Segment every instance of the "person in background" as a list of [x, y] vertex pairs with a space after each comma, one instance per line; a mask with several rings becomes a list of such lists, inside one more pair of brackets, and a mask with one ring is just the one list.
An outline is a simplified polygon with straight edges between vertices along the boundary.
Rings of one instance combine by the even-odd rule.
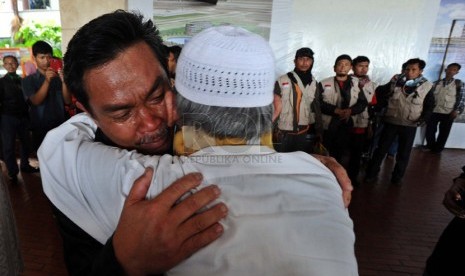
[[349, 141], [349, 159], [347, 167], [348, 173], [352, 183], [354, 186], [358, 186], [358, 177], [362, 159], [362, 155], [367, 145], [372, 140], [373, 132], [372, 126], [374, 118], [374, 108], [376, 101], [375, 91], [377, 86], [368, 76], [370, 61], [367, 56], [358, 56], [352, 60], [353, 77], [358, 78], [358, 85], [360, 89], [364, 94], [368, 104], [364, 111], [362, 113], [353, 116], [354, 120], [354, 126], [351, 131]]
[[[426, 140], [426, 148], [430, 150], [433, 153], [441, 153], [444, 148], [454, 121], [457, 116], [463, 112], [464, 106], [463, 98], [464, 92], [464, 83], [459, 79], [455, 79], [454, 76], [460, 72], [461, 65], [457, 63], [450, 63], [445, 70], [446, 77], [441, 80], [436, 81], [433, 88], [434, 90], [435, 103], [436, 103], [431, 117], [427, 124], [425, 136]], [[439, 133], [436, 139], [436, 133], [438, 129], [439, 124]]]
[[[397, 134], [391, 145], [389, 148], [386, 158], [393, 159], [395, 159], [396, 154], [397, 154], [399, 143], [399, 138]], [[401, 74], [406, 74], [407, 64], [407, 62], [404, 62], [401, 67]], [[383, 115], [386, 110], [387, 109], [383, 109]]]
[[379, 145], [375, 151], [373, 157], [368, 165], [365, 177], [365, 182], [372, 182], [376, 180], [382, 162], [385, 157], [388, 150], [397, 135], [399, 138], [399, 145], [396, 157], [396, 163], [391, 178], [391, 183], [396, 184], [400, 184], [407, 167], [416, 132], [417, 127], [423, 125], [430, 117], [434, 107], [434, 96], [432, 90], [433, 84], [421, 75], [426, 65], [424, 61], [418, 58], [414, 58], [407, 61], [406, 73], [396, 75], [386, 84], [378, 87], [376, 91], [378, 103], [381, 107], [386, 107], [386, 111], [383, 117], [384, 126], [380, 138]]
[[[217, 222], [228, 214], [228, 209], [223, 203], [212, 203], [222, 193], [215, 184], [202, 188], [206, 183], [198, 173], [191, 173], [179, 179], [158, 194], [149, 200], [146, 196], [150, 188], [151, 170], [134, 183], [127, 180], [137, 178], [149, 164], [134, 162], [133, 157], [156, 160], [164, 157], [143, 157], [143, 154], [163, 154], [171, 152], [173, 139], [172, 130], [176, 117], [174, 97], [167, 74], [167, 60], [158, 31], [151, 20], [145, 21], [141, 15], [118, 10], [101, 16], [84, 25], [71, 40], [64, 58], [65, 81], [77, 100], [77, 106], [86, 112], [75, 116], [48, 134], [38, 153], [42, 168], [42, 181], [45, 193], [51, 202], [62, 237], [66, 264], [70, 275], [89, 275], [155, 274], [165, 272], [215, 240], [223, 234], [224, 228]], [[349, 205], [352, 187], [342, 167], [330, 158], [318, 157], [342, 182], [344, 204]], [[118, 200], [81, 213], [75, 211], [88, 204], [115, 195], [122, 195]], [[98, 148], [103, 144], [108, 145], [101, 154], [93, 150], [87, 151], [82, 145]], [[116, 215], [108, 220], [96, 219], [108, 211]], [[197, 191], [183, 202], [179, 200], [184, 194]], [[81, 57], [89, 55], [95, 57], [92, 64]], [[115, 154], [110, 162], [102, 160], [109, 154]], [[88, 189], [97, 189], [86, 195]], [[127, 186], [121, 187], [124, 179]]]
[[[375, 149], [378, 147], [379, 141], [380, 136], [384, 127], [383, 123], [383, 119], [384, 114], [386, 111], [386, 107], [380, 107], [379, 105], [375, 107], [375, 112], [376, 128], [371, 146], [369, 156], [371, 160], [372, 157]], [[396, 154], [397, 154], [398, 144], [398, 137], [397, 134], [389, 148], [386, 158], [393, 159], [394, 159]], [[400, 74], [406, 74], [407, 62], [404, 62], [402, 65]]]
[[275, 84], [274, 93], [274, 108], [273, 121], [276, 121], [274, 140], [275, 147], [278, 152], [287, 152], [298, 151], [311, 152], [312, 147], [311, 142], [306, 136], [311, 135], [316, 137], [321, 141], [322, 131], [321, 112], [319, 106], [317, 94], [317, 82], [311, 72], [314, 62], [314, 53], [309, 47], [301, 48], [296, 51], [294, 61], [295, 67], [293, 71], [279, 77]]
[[465, 275], [465, 265], [462, 263], [465, 258], [465, 234], [465, 165], [459, 177], [455, 178], [452, 185], [445, 194], [443, 203], [447, 210], [455, 216], [442, 233], [430, 257], [427, 259], [426, 266], [423, 276], [441, 276], [445, 275], [452, 276], [458, 276]]
[[[3, 65], [7, 72], [5, 76], [0, 79], [0, 112], [1, 116], [0, 127], [3, 144], [2, 145], [3, 157], [8, 171], [8, 175], [11, 183], [16, 184], [18, 180], [17, 176], [20, 170], [23, 173], [37, 173], [40, 169], [32, 167], [29, 163], [29, 158], [31, 151], [31, 144], [29, 132], [29, 128], [30, 124], [28, 112], [28, 107], [23, 95], [21, 87], [21, 77], [15, 73], [19, 64], [16, 56], [3, 56]], [[18, 168], [16, 157], [16, 138], [18, 138], [20, 143], [20, 167]]]
[[172, 87], [173, 86], [174, 88], [175, 83], [176, 69], [177, 61], [182, 50], [181, 46], [177, 45], [173, 45], [173, 46], [168, 47], [168, 75], [170, 79]]
[[53, 49], [46, 41], [38, 41], [33, 44], [32, 48], [33, 58], [37, 66], [37, 72], [24, 78], [22, 82], [22, 86], [23, 92], [29, 106], [29, 113], [30, 117], [33, 142], [33, 150], [37, 150], [48, 131], [58, 126], [66, 120], [65, 104], [71, 104], [71, 96], [64, 82], [62, 70], [55, 71], [50, 65], [51, 60], [53, 56]]
[[[354, 123], [355, 115], [363, 113], [366, 109], [368, 103], [365, 94], [360, 88], [358, 82], [358, 78], [348, 75], [352, 68], [352, 60], [350, 56], [344, 54], [337, 57], [334, 64], [334, 70], [336, 76], [323, 79], [319, 84], [319, 102], [321, 108], [324, 132], [323, 143], [329, 151], [329, 154], [341, 163], [343, 157], [349, 149], [349, 140], [353, 127], [359, 127]], [[344, 166], [347, 168], [347, 164]]]

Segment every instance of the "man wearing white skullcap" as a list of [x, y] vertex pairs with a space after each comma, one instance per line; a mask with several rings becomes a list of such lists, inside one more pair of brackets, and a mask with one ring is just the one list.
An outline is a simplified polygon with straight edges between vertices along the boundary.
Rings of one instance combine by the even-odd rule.
[[[315, 159], [303, 152], [277, 153], [269, 147], [269, 136], [271, 125], [274, 78], [274, 62], [272, 50], [264, 39], [241, 28], [230, 26], [224, 26], [205, 30], [197, 35], [184, 47], [178, 62], [177, 73], [177, 105], [183, 130], [175, 136], [175, 150], [180, 154], [190, 154], [188, 158], [180, 158], [184, 172], [200, 170], [209, 182], [218, 183], [223, 192], [220, 198], [228, 205], [230, 214], [223, 222], [225, 233], [223, 237], [170, 271], [170, 275], [357, 275], [357, 266], [354, 254], [354, 236], [352, 223], [340, 197], [340, 188], [331, 173]], [[237, 175], [241, 178], [241, 182], [237, 183]]]
[[[264, 39], [241, 28], [229, 26], [206, 29], [197, 35], [183, 48], [176, 70], [176, 82], [180, 131], [175, 135], [175, 151], [183, 156], [150, 156], [93, 142], [98, 126], [119, 145], [131, 149], [130, 139], [117, 131], [123, 131], [120, 125], [131, 128], [127, 121], [143, 124], [142, 118], [149, 119], [162, 115], [154, 106], [165, 105], [167, 98], [159, 100], [160, 78], [155, 78], [146, 61], [141, 61], [141, 81], [136, 84], [150, 85], [127, 94], [126, 79], [107, 75], [105, 71], [121, 63], [132, 63], [134, 55], [145, 53], [147, 60], [154, 58], [144, 43], [135, 43], [105, 65], [92, 69], [84, 75], [89, 95], [87, 108], [81, 105], [90, 115], [78, 115], [48, 135], [39, 153], [45, 192], [55, 206], [86, 233], [102, 244], [111, 239], [115, 229], [149, 219], [161, 209], [172, 208], [172, 213], [191, 204], [195, 209], [199, 206], [216, 206], [220, 209], [199, 210], [200, 215], [228, 208], [228, 215], [224, 210], [220, 228], [212, 228], [224, 233], [220, 238], [180, 263], [184, 255], [174, 260], [171, 255], [177, 256], [178, 252], [168, 251], [157, 258], [117, 251], [122, 248], [114, 241], [116, 260], [129, 260], [122, 264], [126, 274], [144, 274], [165, 272], [169, 275], [357, 275], [357, 267], [354, 251], [353, 225], [341, 196], [341, 190], [333, 174], [319, 161], [304, 153], [279, 154], [272, 149], [270, 138], [274, 76], [274, 61], [271, 49]], [[174, 204], [160, 204], [144, 213], [118, 222], [128, 211], [136, 193], [154, 201], [168, 190], [185, 189], [186, 185], [192, 190]], [[159, 126], [163, 120], [152, 120], [145, 128], [154, 128], [153, 134], [142, 136], [136, 146], [137, 151], [148, 152], [166, 136]], [[200, 172], [204, 176], [199, 186], [185, 184], [175, 188], [168, 187], [171, 182], [192, 172]], [[216, 183], [222, 193], [215, 203], [195, 196], [204, 192], [208, 183]], [[197, 225], [200, 232], [216, 218], [192, 221], [188, 217], [164, 218], [165, 225], [174, 219], [182, 224]], [[164, 267], [141, 270], [128, 269], [138, 263], [159, 262], [166, 259]], [[167, 232], [163, 227], [149, 228], [153, 232], [160, 231], [161, 236], [186, 236], [185, 231]], [[124, 238], [138, 243], [137, 237], [151, 233], [135, 232]], [[133, 186], [139, 186], [138, 191], [132, 188], [134, 181], [148, 167], [153, 167]], [[65, 159], [67, 163], [63, 171], [57, 172], [56, 168]], [[72, 63], [65, 74], [76, 74]], [[194, 239], [183, 242], [190, 245], [203, 241]], [[109, 99], [106, 95], [107, 91], [116, 91]], [[78, 169], [85, 171], [86, 175], [77, 174]], [[211, 188], [210, 193], [218, 194], [218, 190]], [[112, 239], [120, 238], [117, 231]], [[110, 82], [101, 76], [111, 78]], [[151, 178], [150, 188], [147, 182]]]

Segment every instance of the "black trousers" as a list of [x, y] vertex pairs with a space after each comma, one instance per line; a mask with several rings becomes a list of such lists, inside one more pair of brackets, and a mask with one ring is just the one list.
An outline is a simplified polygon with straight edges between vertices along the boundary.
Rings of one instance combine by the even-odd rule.
[[398, 136], [398, 150], [396, 156], [396, 163], [392, 175], [392, 179], [400, 179], [404, 176], [409, 160], [416, 133], [416, 127], [397, 125], [385, 123], [380, 138], [379, 144], [373, 155], [373, 157], [368, 166], [366, 175], [367, 179], [376, 176], [380, 170], [380, 166], [397, 134]]
[[[426, 130], [425, 136], [428, 148], [434, 151], [441, 151], [443, 150], [449, 136], [454, 120], [450, 118], [450, 114], [433, 113], [427, 125]], [[436, 140], [436, 133], [438, 129], [438, 123], [439, 125], [439, 133]]]
[[465, 219], [462, 219], [455, 217], [446, 228], [441, 235], [434, 249], [432, 254], [427, 261], [424, 276], [461, 276], [465, 275]]
[[4, 160], [8, 170], [8, 174], [10, 177], [14, 176], [18, 174], [19, 170], [16, 160], [16, 153], [15, 148], [16, 142], [16, 138], [18, 138], [20, 142], [21, 147], [20, 152], [20, 164], [21, 168], [27, 168], [29, 165], [29, 161], [28, 159], [31, 152], [31, 142], [29, 134], [29, 119], [26, 117], [19, 118], [15, 116], [2, 114], [1, 117], [1, 134], [3, 142], [3, 147], [2, 145]]
[[352, 125], [343, 124], [339, 124], [338, 127], [329, 128], [328, 130], [324, 130], [323, 137], [323, 143], [329, 152], [329, 155], [333, 157], [340, 163], [342, 163], [342, 157], [347, 151], [349, 147], [349, 141], [352, 129]]
[[349, 144], [348, 148], [349, 152], [349, 158], [347, 166], [347, 170], [349, 177], [353, 183], [357, 183], [357, 179], [360, 169], [362, 156], [366, 143], [367, 137], [366, 133], [359, 134], [351, 133], [349, 137]]

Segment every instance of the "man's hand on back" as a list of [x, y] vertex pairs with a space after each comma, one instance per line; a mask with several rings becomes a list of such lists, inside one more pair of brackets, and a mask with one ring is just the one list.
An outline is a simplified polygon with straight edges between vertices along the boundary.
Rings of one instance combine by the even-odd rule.
[[223, 227], [217, 222], [227, 215], [227, 209], [225, 205], [220, 203], [201, 213], [197, 212], [219, 197], [220, 191], [218, 187], [213, 185], [204, 188], [177, 204], [178, 199], [201, 183], [202, 177], [199, 173], [189, 174], [177, 180], [169, 187], [156, 197], [150, 200], [145, 199], [153, 174], [153, 169], [148, 168], [145, 172], [134, 184], [125, 202], [119, 222], [113, 238], [113, 244], [116, 257], [122, 266], [129, 275], [141, 275], [162, 273], [168, 270], [200, 249], [217, 239], [223, 232]]
[[343, 166], [338, 163], [333, 157], [326, 156], [315, 154], [311, 155], [318, 160], [330, 170], [335, 176], [342, 190], [342, 196], [344, 205], [347, 209], [351, 201], [351, 195], [353, 188], [351, 181], [346, 171]]

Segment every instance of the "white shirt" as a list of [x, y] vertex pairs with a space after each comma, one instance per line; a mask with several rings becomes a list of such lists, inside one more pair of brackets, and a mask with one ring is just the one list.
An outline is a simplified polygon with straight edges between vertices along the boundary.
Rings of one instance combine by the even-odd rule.
[[70, 219], [99, 242], [105, 243], [115, 230], [125, 199], [135, 179], [142, 174], [146, 166], [152, 166], [155, 171], [148, 197], [152, 198], [178, 178], [190, 172], [202, 172], [204, 180], [199, 189], [209, 184], [217, 184], [223, 192], [218, 200], [225, 203], [229, 210], [227, 218], [222, 221], [225, 231], [222, 237], [169, 271], [169, 275], [358, 275], [354, 249], [354, 239], [353, 224], [340, 196], [341, 190], [334, 176], [325, 166], [309, 155], [302, 152], [288, 153], [277, 153], [267, 147], [255, 146], [227, 146], [206, 148], [188, 157], [164, 156], [145, 156], [135, 152], [109, 147], [93, 141], [96, 125], [87, 115], [76, 115], [61, 126], [48, 133], [38, 152], [44, 191], [53, 204]]

